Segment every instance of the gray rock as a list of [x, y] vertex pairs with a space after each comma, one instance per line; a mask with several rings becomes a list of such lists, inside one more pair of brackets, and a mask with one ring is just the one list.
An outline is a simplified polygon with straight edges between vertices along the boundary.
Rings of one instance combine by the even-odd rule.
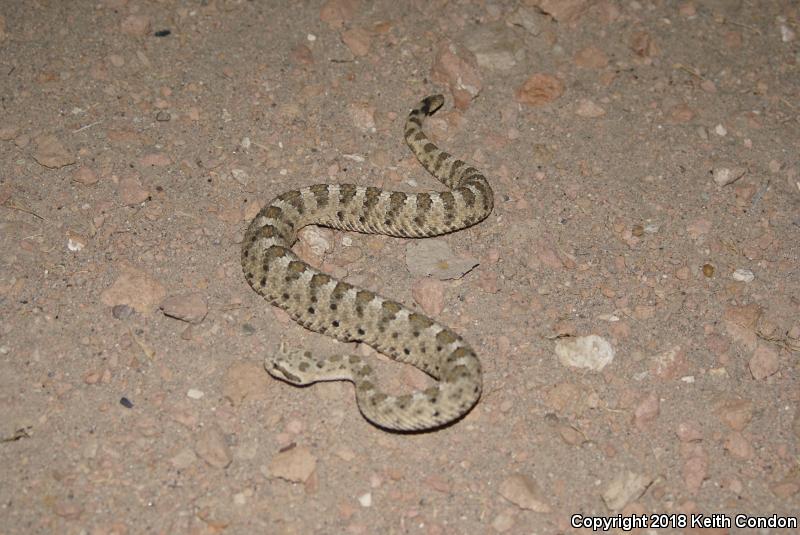
[[475, 56], [479, 66], [488, 69], [507, 70], [513, 68], [517, 63], [525, 59], [525, 49], [524, 44], [515, 34], [514, 30], [502, 22], [498, 21], [479, 26], [465, 33], [462, 39], [464, 44]]

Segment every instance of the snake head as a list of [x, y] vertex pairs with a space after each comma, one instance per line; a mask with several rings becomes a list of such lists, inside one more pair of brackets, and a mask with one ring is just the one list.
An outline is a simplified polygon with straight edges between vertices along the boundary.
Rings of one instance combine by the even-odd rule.
[[303, 381], [301, 377], [291, 372], [293, 368], [284, 361], [267, 359], [265, 363], [265, 369], [274, 377], [296, 385], [303, 385], [308, 383]]
[[281, 343], [279, 347], [278, 354], [266, 358], [264, 364], [266, 371], [274, 377], [299, 386], [311, 384], [316, 381], [308, 373], [310, 366], [310, 353], [295, 349], [293, 350], [286, 347], [285, 343]]

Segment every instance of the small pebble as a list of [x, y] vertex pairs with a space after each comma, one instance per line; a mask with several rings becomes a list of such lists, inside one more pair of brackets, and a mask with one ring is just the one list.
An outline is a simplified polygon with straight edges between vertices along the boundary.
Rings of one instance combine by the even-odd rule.
[[132, 402], [126, 397], [122, 397], [120, 400], [120, 404], [124, 407], [130, 409], [134, 406]]
[[200, 390], [192, 388], [187, 391], [187, 395], [189, 398], [197, 400], [200, 399], [204, 396], [204, 392]]

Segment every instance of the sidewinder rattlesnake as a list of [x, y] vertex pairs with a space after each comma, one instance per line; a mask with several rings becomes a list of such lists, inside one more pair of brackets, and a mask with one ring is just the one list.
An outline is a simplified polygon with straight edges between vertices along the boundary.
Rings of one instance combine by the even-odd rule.
[[265, 368], [275, 377], [296, 385], [328, 380], [346, 380], [354, 382], [358, 407], [368, 420], [380, 427], [396, 430], [421, 430], [435, 428], [458, 419], [470, 411], [480, 397], [482, 385], [481, 366], [476, 354], [460, 335], [433, 320], [398, 303], [329, 276], [304, 262], [291, 249], [300, 228], [312, 224], [338, 229], [401, 237], [429, 237], [448, 233], [474, 225], [488, 216], [493, 208], [493, 192], [487, 180], [480, 171], [435, 146], [422, 131], [422, 120], [437, 111], [445, 102], [442, 94], [424, 98], [409, 114], [405, 127], [405, 140], [424, 168], [451, 190], [443, 192], [405, 193], [347, 184], [319, 184], [281, 194], [260, 210], [247, 229], [242, 246], [241, 261], [247, 281], [254, 290], [306, 328], [346, 342], [361, 341], [396, 360], [414, 365], [438, 381], [434, 386], [407, 395], [391, 396], [378, 390], [371, 366], [357, 355], [316, 358], [302, 349], [288, 349], [282, 344], [278, 353], [266, 359]]

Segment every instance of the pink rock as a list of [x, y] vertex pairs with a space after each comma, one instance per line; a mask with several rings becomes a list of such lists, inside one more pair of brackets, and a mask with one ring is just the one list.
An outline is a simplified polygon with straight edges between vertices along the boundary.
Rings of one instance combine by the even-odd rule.
[[223, 381], [222, 392], [225, 398], [229, 400], [234, 407], [238, 406], [248, 400], [266, 400], [270, 394], [270, 387], [274, 387], [274, 383], [264, 371], [262, 365], [249, 361], [240, 361], [232, 364], [226, 371]]
[[150, 29], [150, 18], [144, 15], [129, 15], [120, 23], [120, 30], [125, 34], [133, 36], [143, 36], [149, 33]]
[[0, 127], [0, 141], [9, 141], [15, 138], [19, 132], [19, 128], [15, 126], [11, 125], [4, 125]]
[[232, 457], [229, 449], [221, 430], [213, 425], [200, 432], [194, 446], [195, 453], [210, 465], [216, 468], [226, 468], [232, 461]]
[[360, 102], [348, 104], [348, 108], [353, 124], [362, 131], [372, 131], [375, 127], [375, 107], [366, 103]]
[[123, 266], [120, 274], [110, 287], [101, 293], [101, 302], [108, 306], [114, 306], [122, 304], [130, 306], [142, 314], [149, 314], [164, 298], [165, 290], [161, 283], [146, 273], [130, 266]]
[[537, 256], [534, 262], [537, 262], [541, 265], [551, 270], [561, 270], [564, 266], [557, 252], [548, 240], [540, 240], [536, 246]]
[[320, 19], [333, 28], [340, 28], [354, 17], [360, 5], [360, 0], [327, 0], [320, 10]]
[[601, 69], [607, 66], [609, 62], [608, 56], [603, 51], [596, 47], [592, 46], [585, 47], [577, 52], [574, 59], [576, 65], [586, 68]]
[[772, 346], [765, 343], [759, 343], [754, 353], [749, 362], [749, 368], [752, 375], [756, 380], [762, 380], [778, 372], [780, 368], [780, 359], [777, 351]]
[[565, 86], [563, 82], [554, 76], [542, 73], [535, 73], [528, 78], [523, 84], [515, 90], [514, 97], [517, 102], [533, 106], [541, 106], [547, 104], [556, 100], [562, 96], [565, 90]]
[[344, 43], [355, 56], [359, 57], [367, 55], [370, 49], [371, 37], [368, 32], [360, 28], [352, 28], [341, 33], [341, 38]]
[[660, 401], [655, 392], [650, 392], [639, 404], [634, 411], [634, 422], [637, 428], [641, 431], [646, 429], [658, 416], [660, 412]]
[[703, 436], [702, 430], [696, 422], [687, 421], [679, 423], [676, 432], [679, 439], [683, 442], [693, 442], [702, 440]]
[[478, 67], [477, 60], [474, 54], [464, 46], [450, 41], [446, 41], [438, 47], [431, 70], [431, 77], [434, 82], [448, 86], [455, 101], [455, 106], [460, 109], [466, 109], [474, 98], [478, 95], [482, 88], [482, 81]]
[[37, 146], [33, 156], [36, 161], [43, 166], [50, 168], [60, 168], [75, 162], [75, 158], [70, 154], [58, 138], [52, 135], [43, 135], [36, 139]]
[[316, 468], [317, 459], [308, 448], [300, 446], [281, 451], [272, 458], [268, 467], [267, 475], [294, 482], [304, 482], [309, 478]]
[[90, 185], [94, 184], [98, 182], [98, 178], [96, 173], [90, 168], [83, 166], [76, 170], [73, 174], [72, 179], [76, 182], [85, 185]]
[[753, 405], [750, 400], [742, 399], [734, 399], [723, 403], [718, 409], [719, 418], [732, 429], [737, 431], [741, 431], [748, 425], [752, 418], [753, 412]]
[[551, 509], [550, 505], [547, 503], [545, 495], [539, 488], [535, 481], [525, 474], [513, 474], [505, 479], [501, 484], [499, 490], [501, 496], [511, 502], [522, 508], [534, 511], [540, 513], [549, 513]]
[[701, 218], [694, 221], [687, 226], [687, 232], [692, 239], [696, 239], [708, 233], [711, 229], [711, 221], [705, 218]]
[[146, 201], [149, 197], [149, 191], [142, 185], [138, 175], [130, 174], [120, 179], [118, 186], [118, 193], [121, 202], [126, 205], [135, 205]]
[[314, 63], [314, 59], [313, 54], [310, 48], [304, 44], [301, 43], [293, 47], [290, 52], [290, 58], [295, 64], [304, 65], [310, 65]]
[[650, 368], [650, 373], [656, 377], [666, 380], [674, 379], [682, 376], [686, 374], [688, 370], [688, 365], [685, 351], [679, 346], [675, 346], [667, 350], [652, 357]]
[[775, 484], [771, 486], [771, 491], [778, 497], [787, 500], [799, 492], [800, 492], [800, 478], [793, 479], [788, 479]]
[[764, 310], [758, 305], [754, 303], [744, 306], [731, 306], [726, 309], [723, 316], [725, 323], [725, 328], [728, 335], [736, 342], [749, 349], [754, 350], [757, 348], [757, 336], [755, 331], [756, 323]]
[[164, 167], [170, 165], [172, 162], [171, 158], [167, 155], [163, 153], [159, 152], [147, 154], [139, 158], [139, 164], [144, 167]]
[[208, 312], [208, 308], [205, 297], [197, 292], [191, 294], [170, 296], [161, 303], [160, 307], [165, 315], [191, 323], [200, 323], [206, 316]]
[[419, 304], [423, 311], [430, 316], [437, 316], [442, 312], [444, 301], [444, 285], [440, 280], [431, 278], [424, 278], [416, 280], [412, 287], [412, 296], [415, 302]]
[[708, 461], [706, 456], [695, 456], [686, 460], [683, 466], [682, 473], [684, 482], [688, 490], [693, 494], [699, 490], [703, 482], [708, 476]]
[[553, 17], [556, 21], [563, 22], [571, 22], [577, 20], [587, 9], [590, 3], [586, 0], [533, 0], [531, 3], [537, 7], [543, 12]]
[[729, 435], [724, 444], [724, 448], [734, 457], [741, 460], [748, 460], [752, 458], [754, 454], [754, 449], [748, 440], [739, 431], [734, 431]]
[[654, 40], [651, 34], [645, 31], [639, 31], [632, 34], [630, 41], [630, 49], [637, 55], [644, 58], [651, 58], [659, 55], [659, 49]]

